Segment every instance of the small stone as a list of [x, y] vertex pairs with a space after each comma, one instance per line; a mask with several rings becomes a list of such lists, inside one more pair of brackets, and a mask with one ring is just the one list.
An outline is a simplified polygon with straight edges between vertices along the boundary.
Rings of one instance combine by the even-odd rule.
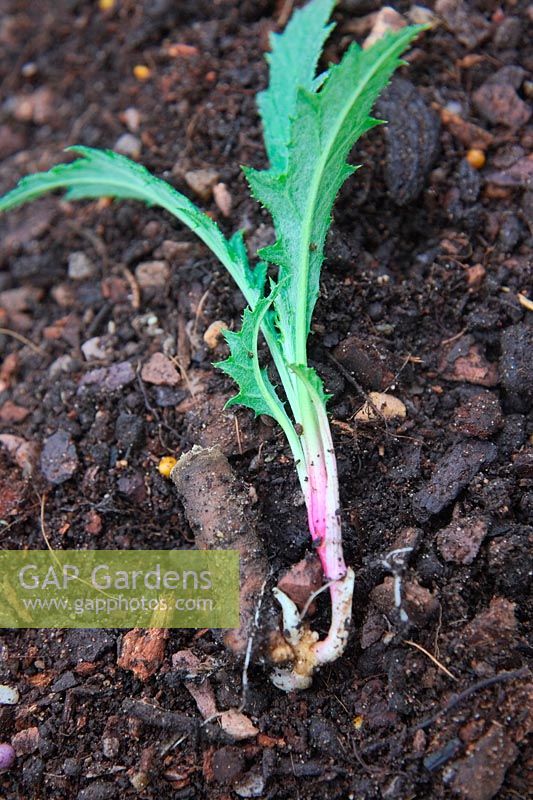
[[93, 337], [83, 343], [80, 348], [86, 361], [101, 360], [105, 360], [107, 357], [107, 353], [105, 349], [102, 345], [102, 341], [101, 337]]
[[142, 443], [144, 436], [144, 422], [141, 417], [123, 412], [118, 416], [115, 427], [115, 435], [118, 447], [124, 451], [138, 446]]
[[75, 251], [70, 254], [68, 258], [68, 277], [73, 280], [82, 281], [92, 278], [97, 274], [97, 269], [95, 265], [83, 251]]
[[487, 520], [483, 518], [471, 518], [456, 520], [438, 533], [436, 538], [438, 550], [446, 561], [462, 564], [471, 564], [477, 555], [488, 530]]
[[0, 773], [4, 770], [9, 769], [14, 763], [16, 758], [16, 754], [14, 749], [11, 744], [5, 743], [0, 743]]
[[186, 182], [193, 192], [203, 200], [208, 201], [211, 197], [213, 193], [213, 187], [219, 182], [219, 174], [215, 170], [209, 169], [200, 169], [186, 172], [184, 176]]
[[123, 112], [122, 117], [124, 122], [128, 128], [130, 132], [134, 134], [138, 132], [141, 118], [140, 113], [135, 107], [129, 107]]
[[369, 392], [369, 399], [357, 412], [354, 417], [357, 421], [365, 423], [378, 421], [382, 418], [387, 420], [398, 419], [405, 419], [407, 413], [405, 404], [400, 400], [392, 395], [386, 393], [374, 392]]
[[119, 153], [133, 159], [137, 159], [140, 157], [142, 145], [139, 138], [130, 133], [125, 133], [120, 136], [115, 143], [114, 150]]
[[135, 275], [138, 283], [141, 289], [161, 289], [167, 287], [170, 279], [170, 269], [167, 261], [156, 261], [144, 262], [138, 265], [135, 271]]
[[234, 784], [233, 790], [239, 797], [246, 798], [252, 798], [261, 797], [264, 795], [265, 787], [265, 780], [263, 776], [259, 771], [253, 770], [245, 774], [244, 777]]
[[231, 215], [232, 205], [232, 197], [225, 183], [220, 182], [213, 185], [213, 196], [216, 204], [223, 216], [228, 217]]
[[482, 84], [473, 94], [473, 101], [480, 114], [492, 124], [501, 124], [514, 129], [519, 128], [528, 122], [532, 112], [528, 104], [521, 99], [517, 92], [525, 76], [525, 72], [521, 67], [513, 66], [504, 66]]
[[457, 429], [469, 436], [487, 438], [493, 435], [503, 426], [503, 416], [501, 406], [497, 395], [486, 391], [470, 397], [456, 409], [454, 424]]
[[494, 43], [497, 49], [501, 50], [517, 48], [522, 32], [522, 22], [519, 17], [508, 16], [497, 26], [493, 39]]
[[9, 424], [16, 424], [23, 421], [31, 413], [29, 409], [17, 405], [11, 401], [7, 400], [0, 408], [0, 421]]
[[486, 18], [462, 0], [437, 0], [435, 7], [435, 12], [443, 18], [447, 26], [455, 35], [459, 42], [470, 50], [474, 49], [489, 37], [491, 29], [491, 25]]
[[156, 385], [175, 386], [180, 383], [181, 378], [176, 368], [169, 358], [162, 353], [157, 352], [153, 354], [147, 362], [143, 366], [141, 372], [141, 377], [145, 382]]
[[105, 757], [110, 759], [114, 758], [118, 755], [120, 748], [120, 742], [119, 738], [106, 736], [102, 740], [102, 752]]
[[141, 505], [146, 501], [147, 495], [147, 491], [143, 474], [138, 471], [136, 471], [130, 474], [121, 476], [117, 482], [117, 490], [123, 495], [132, 503], [137, 505]]
[[[427, 589], [414, 581], [403, 581], [402, 586], [402, 605], [410, 620], [417, 625], [424, 625], [438, 612], [440, 605], [439, 600]], [[394, 578], [388, 575], [383, 583], [373, 588], [370, 595], [373, 604], [384, 614], [390, 614], [395, 607], [394, 592]]]
[[310, 596], [320, 588], [323, 582], [323, 571], [319, 560], [315, 554], [308, 554], [305, 558], [295, 564], [282, 576], [277, 585], [279, 590], [283, 592], [302, 610], [307, 602]]
[[60, 676], [50, 687], [51, 691], [59, 693], [59, 692], [63, 692], [74, 687], [78, 685], [78, 681], [73, 672], [67, 671]]
[[470, 291], [474, 292], [480, 289], [486, 276], [486, 268], [481, 264], [476, 264], [467, 268], [467, 283]]
[[379, 10], [374, 19], [373, 26], [370, 33], [363, 42], [363, 48], [368, 49], [388, 32], [397, 31], [406, 26], [406, 21], [396, 10], [389, 6], [384, 6]]
[[48, 371], [50, 377], [55, 380], [59, 376], [64, 373], [65, 374], [73, 372], [80, 366], [78, 361], [68, 354], [60, 356], [49, 366]]
[[119, 362], [111, 365], [109, 368], [102, 368], [90, 371], [83, 376], [80, 381], [78, 390], [78, 394], [81, 394], [89, 387], [95, 386], [101, 392], [110, 392], [117, 391], [135, 380], [135, 372], [130, 362]]
[[61, 429], [46, 439], [44, 445], [41, 456], [41, 469], [45, 477], [52, 483], [56, 485], [63, 483], [68, 480], [74, 475], [78, 468], [78, 458], [75, 446], [70, 435], [67, 431]]
[[0, 705], [14, 705], [19, 702], [20, 696], [18, 689], [4, 684], [0, 684]]
[[27, 755], [36, 751], [39, 745], [39, 731], [37, 725], [20, 731], [13, 736], [11, 743], [17, 756]]
[[223, 338], [221, 333], [225, 330], [228, 330], [228, 326], [223, 320], [216, 320], [208, 326], [203, 336], [204, 341], [211, 350], [215, 349]]
[[54, 116], [56, 112], [54, 93], [47, 87], [40, 87], [30, 94], [19, 95], [8, 101], [6, 110], [12, 113], [16, 120], [20, 122], [32, 122], [38, 125], [43, 125], [48, 123]]

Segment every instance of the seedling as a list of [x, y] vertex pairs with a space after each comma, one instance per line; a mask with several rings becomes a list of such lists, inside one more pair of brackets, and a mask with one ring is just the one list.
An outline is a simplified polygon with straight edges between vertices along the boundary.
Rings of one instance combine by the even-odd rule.
[[[251, 269], [241, 231], [226, 239], [217, 224], [169, 184], [153, 176], [145, 168], [114, 152], [79, 146], [68, 148], [83, 158], [25, 178], [0, 200], [0, 211], [10, 209], [55, 189], [66, 189], [68, 200], [107, 197], [138, 200], [165, 208], [197, 234], [229, 271], [248, 303], [239, 332], [225, 331], [231, 357], [216, 365], [235, 380], [240, 390], [227, 405], [245, 405], [257, 415], [271, 415], [283, 429], [291, 449], [307, 509], [310, 535], [319, 556], [331, 598], [331, 621], [328, 635], [322, 640], [306, 627], [290, 598], [276, 590], [283, 611], [285, 642], [277, 651], [283, 666], [274, 671], [273, 682], [285, 690], [309, 686], [314, 670], [338, 658], [345, 648], [351, 615], [354, 574], [343, 558], [337, 466], [326, 408], [328, 398], [318, 373], [308, 365], [307, 342], [317, 297], [326, 236], [331, 223], [332, 206], [342, 184], [358, 169], [345, 161], [357, 139], [380, 122], [369, 115], [373, 105], [401, 61], [401, 55], [422, 28], [414, 25], [386, 35], [366, 51], [352, 43], [339, 63], [316, 75], [317, 66], [325, 41], [334, 26], [328, 22], [336, 0], [313, 0], [294, 14], [282, 35], [272, 35], [272, 50], [267, 56], [270, 76], [269, 87], [257, 96], [270, 168], [262, 170], [243, 168], [253, 195], [269, 212], [275, 225], [276, 242], [258, 251], [259, 262]], [[258, 338], [261, 333], [268, 345], [283, 392], [277, 387], [258, 358]]]

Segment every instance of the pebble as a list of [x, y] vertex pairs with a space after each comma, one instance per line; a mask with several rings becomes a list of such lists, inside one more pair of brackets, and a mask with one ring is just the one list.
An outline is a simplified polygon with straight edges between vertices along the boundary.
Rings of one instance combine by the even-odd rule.
[[437, 534], [436, 541], [439, 552], [446, 561], [467, 565], [474, 561], [487, 534], [488, 528], [487, 520], [483, 518], [468, 518], [455, 520]]
[[498, 26], [494, 34], [493, 39], [496, 48], [500, 50], [517, 48], [522, 32], [522, 21], [517, 17], [510, 16], [505, 18]]
[[97, 269], [95, 265], [83, 251], [76, 251], [71, 253], [68, 258], [68, 277], [73, 280], [82, 281], [89, 279], [95, 276], [97, 272]]
[[406, 25], [406, 21], [396, 10], [389, 6], [383, 6], [375, 16], [372, 29], [366, 38], [363, 43], [363, 48], [367, 49], [384, 36], [388, 31], [398, 31]]
[[[42, 758], [36, 756], [32, 756], [25, 761], [22, 770], [22, 781], [25, 787], [29, 789], [35, 789], [43, 785], [44, 763]], [[39, 795], [32, 792], [32, 796], [39, 796]]]
[[170, 268], [167, 262], [162, 260], [143, 262], [136, 267], [135, 276], [141, 289], [159, 289], [167, 287], [170, 279]]
[[454, 776], [452, 784], [453, 790], [465, 800], [491, 800], [497, 796], [504, 780], [506, 772], [516, 759], [519, 753], [518, 749], [503, 726], [499, 721], [492, 723], [488, 731], [470, 748], [467, 756], [463, 759], [453, 762], [451, 766], [454, 772]]
[[39, 731], [37, 726], [33, 726], [17, 732], [12, 738], [11, 743], [17, 756], [27, 755], [36, 751], [39, 745]]
[[323, 582], [323, 571], [319, 560], [315, 554], [310, 554], [294, 565], [282, 576], [277, 585], [279, 589], [292, 599], [296, 604], [300, 610], [302, 610], [311, 594], [317, 591], [321, 586]]
[[15, 761], [16, 755], [14, 748], [10, 744], [6, 743], [0, 743], [0, 772], [9, 769]]
[[125, 133], [120, 136], [115, 143], [114, 148], [115, 151], [123, 155], [137, 160], [140, 156], [142, 147], [140, 139], [131, 133]]
[[443, 18], [448, 28], [453, 32], [460, 43], [470, 50], [474, 49], [489, 37], [491, 30], [491, 26], [484, 16], [472, 8], [470, 3], [466, 3], [462, 0], [437, 0], [435, 7], [436, 13]]
[[78, 681], [76, 677], [72, 671], [66, 671], [52, 684], [50, 688], [52, 692], [63, 692], [74, 687], [74, 686], [78, 685]]
[[42, 87], [37, 89], [30, 94], [18, 95], [6, 102], [6, 111], [12, 114], [17, 121], [22, 122], [32, 122], [38, 125], [45, 125], [53, 119], [56, 113], [56, 106], [54, 94], [48, 87]]
[[118, 447], [122, 450], [127, 450], [131, 448], [137, 447], [143, 442], [144, 436], [144, 422], [141, 417], [131, 414], [123, 412], [118, 416], [115, 427], [115, 435]]
[[18, 689], [15, 687], [11, 687], [2, 683], [0, 686], [0, 705], [14, 705], [19, 702], [20, 696]]
[[81, 394], [89, 388], [94, 386], [101, 392], [112, 392], [123, 388], [135, 380], [135, 373], [133, 367], [129, 361], [113, 363], [110, 367], [93, 370], [85, 374], [80, 380], [77, 393]]
[[141, 379], [147, 383], [156, 385], [175, 386], [180, 383], [181, 379], [179, 374], [173, 363], [162, 353], [154, 353], [150, 358], [143, 366], [141, 372]]
[[497, 456], [497, 448], [493, 443], [475, 440], [452, 446], [438, 461], [431, 477], [421, 489], [414, 495], [413, 504], [415, 515], [419, 520], [425, 520], [427, 516], [437, 514], [447, 507], [470, 482], [483, 467], [493, 462]]
[[454, 426], [463, 433], [469, 436], [487, 438], [493, 435], [502, 427], [503, 421], [502, 409], [497, 395], [487, 390], [470, 397], [459, 406], [455, 413]]
[[515, 641], [517, 636], [517, 620], [515, 614], [516, 604], [502, 597], [495, 596], [491, 601], [489, 608], [476, 615], [462, 630], [462, 640], [469, 653], [478, 657], [486, 657], [491, 655], [496, 657], [508, 651]]
[[528, 122], [532, 112], [528, 104], [521, 99], [517, 92], [521, 85], [526, 73], [521, 67], [509, 65], [502, 68], [489, 78], [474, 92], [472, 97], [474, 104], [481, 115], [493, 124], [500, 124], [514, 129], [519, 128]]
[[16, 424], [22, 421], [31, 413], [29, 409], [22, 406], [19, 406], [9, 400], [0, 406], [0, 421], [7, 423]]
[[223, 216], [228, 217], [231, 215], [232, 205], [232, 197], [225, 183], [220, 182], [213, 185], [213, 196], [216, 204]]
[[234, 784], [233, 790], [239, 797], [246, 798], [250, 798], [263, 797], [265, 790], [265, 780], [263, 776], [259, 771], [252, 770], [245, 774], [244, 777]]
[[140, 125], [140, 112], [134, 107], [129, 107], [123, 112], [122, 117], [124, 122], [128, 128], [130, 132], [134, 134], [138, 132]]
[[195, 194], [205, 201], [209, 201], [213, 193], [213, 188], [219, 181], [219, 174], [215, 170], [209, 169], [201, 169], [199, 170], [187, 171], [184, 176], [186, 182]]
[[73, 476], [77, 470], [79, 464], [76, 449], [69, 433], [64, 430], [60, 429], [45, 440], [40, 461], [41, 470], [46, 479], [56, 485], [62, 484]]
[[140, 681], [146, 681], [159, 670], [164, 660], [166, 641], [169, 635], [167, 629], [152, 629], [134, 629], [123, 635], [120, 655], [117, 661], [117, 666], [123, 669], [131, 671]]
[[131, 502], [135, 504], [140, 505], [146, 501], [147, 493], [143, 474], [140, 472], [134, 472], [128, 475], [122, 475], [117, 482], [117, 490]]
[[102, 345], [102, 341], [101, 337], [92, 337], [81, 344], [80, 348], [86, 361], [99, 360], [105, 360], [107, 357], [107, 353], [105, 349]]

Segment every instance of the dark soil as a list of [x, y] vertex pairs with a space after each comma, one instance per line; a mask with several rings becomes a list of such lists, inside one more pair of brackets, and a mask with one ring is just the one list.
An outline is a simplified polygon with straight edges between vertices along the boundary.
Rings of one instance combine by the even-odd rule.
[[[383, 102], [394, 128], [369, 133], [353, 157], [365, 166], [349, 181], [337, 203], [311, 343], [312, 358], [334, 396], [330, 407], [339, 463], [347, 558], [356, 571], [353, 635], [344, 658], [317, 677], [312, 690], [287, 698], [270, 685], [263, 665], [252, 666], [245, 712], [261, 733], [236, 743], [215, 725], [199, 728], [199, 708], [172, 665], [172, 653], [188, 649], [214, 664], [210, 678], [220, 710], [240, 705], [241, 671], [211, 632], [171, 631], [154, 674], [143, 679], [117, 663], [124, 631], [3, 631], [0, 647], [0, 680], [20, 690], [19, 704], [0, 707], [0, 741], [14, 741], [20, 756], [0, 778], [1, 798], [352, 798], [526, 798], [528, 791], [526, 751], [529, 563], [533, 501], [531, 457], [531, 306], [526, 297], [531, 268], [533, 198], [530, 108], [532, 7], [524, 2], [438, 0], [444, 22], [421, 38], [409, 55], [410, 66]], [[211, 255], [169, 216], [133, 203], [66, 203], [53, 196], [11, 214], [1, 221], [0, 266], [1, 386], [1, 545], [7, 548], [55, 548], [177, 548], [191, 546], [191, 532], [172, 484], [157, 473], [159, 457], [218, 441], [242, 480], [252, 485], [274, 575], [304, 556], [307, 549], [304, 512], [287, 446], [278, 430], [220, 409], [233, 386], [210, 366], [225, 350], [209, 351], [202, 334], [215, 319], [238, 326], [243, 299]], [[232, 197], [232, 211], [226, 219], [214, 201], [201, 202], [229, 232], [243, 227], [254, 244], [271, 240], [269, 220], [248, 197], [239, 164], [265, 164], [254, 94], [265, 85], [267, 35], [291, 4], [265, 0], [118, 0], [108, 13], [89, 0], [0, 0], [0, 189], [8, 190], [22, 174], [52, 166], [70, 143], [112, 147], [130, 127], [143, 164], [187, 193], [186, 171], [214, 169]], [[334, 61], [351, 38], [364, 38], [370, 27], [362, 18], [380, 3], [344, 0], [327, 54]], [[406, 404], [406, 419], [365, 424], [354, 419], [369, 390], [386, 390]], [[408, 623], [402, 624], [393, 606], [390, 570], [382, 563], [393, 548], [414, 547], [402, 579]], [[144, 381], [139, 370], [156, 351], [178, 357], [180, 375], [159, 386]], [[471, 146], [486, 150], [486, 166], [476, 171], [464, 157]], [[328, 612], [320, 603], [314, 625], [324, 631]], [[136, 64], [150, 68], [147, 81], [134, 76]], [[406, 15], [409, 3], [392, 3]]]

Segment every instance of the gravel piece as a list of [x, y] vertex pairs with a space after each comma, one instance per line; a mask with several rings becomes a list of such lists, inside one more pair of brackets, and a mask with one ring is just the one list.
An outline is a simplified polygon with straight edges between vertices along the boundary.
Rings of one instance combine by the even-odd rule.
[[517, 92], [526, 74], [521, 67], [510, 65], [501, 68], [478, 88], [473, 95], [473, 102], [480, 114], [492, 124], [500, 124], [513, 129], [519, 128], [527, 123], [532, 113], [529, 105], [520, 98]]
[[494, 722], [486, 733], [475, 744], [466, 758], [456, 761], [452, 766], [455, 770], [455, 776], [452, 784], [454, 791], [466, 800], [492, 800], [497, 794], [504, 780], [506, 771], [515, 762], [519, 751], [501, 724]]
[[119, 153], [134, 159], [136, 159], [140, 157], [142, 146], [141, 142], [139, 138], [130, 133], [125, 133], [118, 138], [114, 146], [114, 150]]
[[76, 449], [70, 435], [67, 431], [61, 429], [46, 439], [41, 455], [40, 465], [43, 475], [52, 483], [56, 485], [61, 484], [70, 479], [76, 472], [79, 464]]
[[68, 258], [68, 277], [73, 280], [82, 281], [92, 278], [97, 274], [97, 269], [95, 265], [83, 251], [75, 251], [70, 254]]
[[445, 560], [461, 564], [471, 564], [477, 555], [488, 530], [487, 520], [482, 518], [467, 518], [462, 520], [456, 520], [439, 532], [436, 539], [439, 552]]
[[497, 395], [488, 391], [484, 391], [469, 398], [457, 408], [455, 415], [454, 424], [457, 429], [468, 436], [487, 438], [495, 434], [502, 427], [503, 421], [502, 409]]

